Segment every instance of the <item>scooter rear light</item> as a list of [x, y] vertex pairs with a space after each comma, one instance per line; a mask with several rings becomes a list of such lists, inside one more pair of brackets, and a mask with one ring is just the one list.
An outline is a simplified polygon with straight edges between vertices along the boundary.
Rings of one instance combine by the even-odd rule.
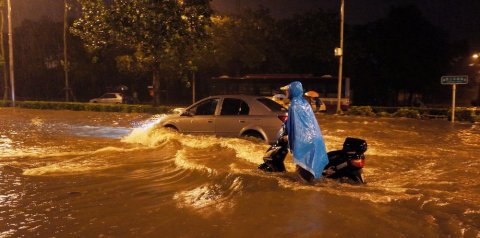
[[357, 159], [351, 160], [351, 164], [356, 167], [361, 168], [363, 168], [365, 164], [365, 159], [363, 158], [359, 159]]
[[287, 121], [288, 117], [288, 115], [278, 115], [278, 118], [284, 123]]

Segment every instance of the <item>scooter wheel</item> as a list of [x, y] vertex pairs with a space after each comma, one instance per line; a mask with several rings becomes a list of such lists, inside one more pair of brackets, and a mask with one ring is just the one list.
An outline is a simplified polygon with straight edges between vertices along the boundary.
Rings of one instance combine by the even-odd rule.
[[258, 167], [258, 169], [259, 169], [266, 172], [273, 172], [273, 169], [266, 163], [262, 163], [264, 164], [260, 164]]

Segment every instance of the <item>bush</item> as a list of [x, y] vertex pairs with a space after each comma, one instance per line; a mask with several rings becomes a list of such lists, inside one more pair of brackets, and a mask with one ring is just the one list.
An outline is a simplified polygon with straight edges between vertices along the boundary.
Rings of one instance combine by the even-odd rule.
[[345, 112], [345, 114], [350, 115], [367, 116], [374, 116], [375, 114], [373, 111], [372, 107], [368, 106], [351, 106], [348, 111]]
[[420, 114], [418, 110], [406, 108], [399, 108], [394, 114], [393, 112], [393, 116], [398, 117], [416, 118], [416, 119], [420, 118]]
[[378, 112], [376, 115], [380, 117], [392, 117], [392, 114], [385, 111], [380, 111], [382, 112]]
[[[455, 120], [461, 121], [465, 121], [474, 122], [479, 121], [478, 119], [479, 115], [476, 114], [476, 110], [473, 108], [457, 108], [455, 111]], [[450, 121], [451, 119], [451, 110], [448, 111], [449, 117]]]
[[10, 106], [10, 101], [2, 101], [4, 100], [0, 101], [0, 107], [6, 107]]
[[388, 113], [390, 115], [396, 112], [399, 109], [396, 107], [381, 107], [376, 106], [372, 107], [374, 114], [375, 112], [378, 116], [379, 113]]

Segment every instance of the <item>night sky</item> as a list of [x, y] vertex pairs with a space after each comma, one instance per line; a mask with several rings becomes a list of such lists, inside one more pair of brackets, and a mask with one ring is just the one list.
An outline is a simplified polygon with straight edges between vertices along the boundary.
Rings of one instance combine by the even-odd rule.
[[[474, 50], [480, 50], [480, 0], [345, 0], [345, 19], [347, 24], [363, 24], [385, 16], [390, 6], [409, 4], [417, 5], [427, 18], [434, 24], [449, 32], [451, 40], [467, 39]], [[270, 9], [273, 16], [277, 18], [288, 17], [294, 14], [300, 14], [306, 11], [319, 8], [338, 13], [340, 0], [298, 0], [294, 1], [290, 0], [212, 0], [213, 7], [220, 12], [234, 13], [243, 8], [255, 8], [260, 5], [262, 5]], [[12, 5], [14, 21], [17, 26], [24, 18], [37, 19], [43, 16], [50, 16], [52, 19], [61, 20], [63, 13], [63, 0], [13, 0]]]
[[[418, 6], [425, 16], [428, 19], [435, 25], [440, 27], [448, 32], [451, 39], [454, 40], [467, 39], [475, 50], [480, 50], [480, 0], [345, 0], [345, 21], [349, 24], [364, 24], [375, 20], [386, 15], [390, 7], [409, 4]], [[314, 9], [319, 8], [334, 12], [339, 12], [340, 0], [299, 0], [295, 1], [287, 0], [213, 0], [214, 7], [221, 11], [234, 13], [243, 8], [254, 8], [260, 5], [264, 6], [270, 9], [273, 16], [278, 18], [290, 16]]]

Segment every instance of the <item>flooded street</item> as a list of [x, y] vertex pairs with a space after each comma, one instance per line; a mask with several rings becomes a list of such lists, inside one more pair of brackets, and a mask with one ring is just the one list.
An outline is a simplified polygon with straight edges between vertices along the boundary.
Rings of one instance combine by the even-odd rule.
[[480, 237], [480, 125], [467, 123], [452, 125], [447, 121], [394, 118], [353, 117], [326, 115], [318, 116], [328, 150], [340, 149], [346, 136], [364, 138], [369, 144], [364, 175], [367, 185], [358, 186], [327, 180], [318, 182], [315, 186], [304, 185], [295, 178], [291, 157], [287, 157], [287, 173], [267, 174], [256, 169], [268, 145], [239, 139], [183, 135], [155, 127], [162, 115], [36, 110], [0, 108], [0, 237], [350, 237]]

